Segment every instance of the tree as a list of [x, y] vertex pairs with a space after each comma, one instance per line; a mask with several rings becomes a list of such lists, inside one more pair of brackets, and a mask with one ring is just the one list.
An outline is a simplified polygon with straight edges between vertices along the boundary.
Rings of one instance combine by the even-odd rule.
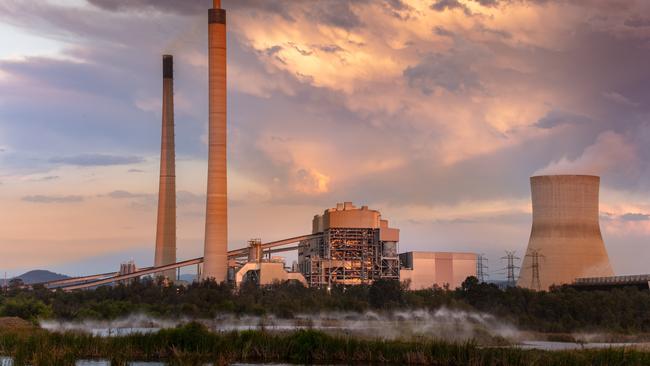
[[403, 295], [402, 294], [403, 290], [399, 281], [397, 280], [380, 279], [373, 282], [369, 289], [368, 300], [371, 306], [375, 308], [380, 308], [389, 309], [402, 304]]

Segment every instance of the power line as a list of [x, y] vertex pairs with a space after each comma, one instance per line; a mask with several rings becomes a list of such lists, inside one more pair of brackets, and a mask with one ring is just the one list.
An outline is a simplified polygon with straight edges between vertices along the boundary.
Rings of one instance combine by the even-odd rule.
[[540, 258], [544, 258], [544, 256], [540, 254], [540, 250], [536, 249], [531, 249], [529, 254], [525, 255], [532, 258], [531, 271], [532, 269], [531, 284], [531, 288], [540, 291], [541, 289], [541, 283], [540, 279], [539, 270], [540, 265], [539, 260]]
[[484, 254], [479, 254], [477, 257], [476, 271], [479, 282], [485, 282], [488, 277], [489, 277], [487, 261], [488, 262], [487, 256], [486, 258]]
[[515, 276], [515, 269], [521, 268], [514, 265], [515, 260], [520, 260], [520, 258], [515, 255], [515, 251], [506, 251], [506, 256], [501, 258], [507, 260], [507, 267], [505, 268], [507, 272], [507, 286], [514, 287], [516, 283]]

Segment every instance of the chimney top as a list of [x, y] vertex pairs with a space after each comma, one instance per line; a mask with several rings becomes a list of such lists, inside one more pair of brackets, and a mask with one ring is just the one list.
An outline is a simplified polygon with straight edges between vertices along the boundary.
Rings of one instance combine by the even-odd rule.
[[170, 79], [174, 78], [173, 77], [173, 56], [171, 55], [163, 55], [163, 78]]
[[213, 0], [213, 8], [218, 9], [222, 8], [221, 7], [221, 0]]

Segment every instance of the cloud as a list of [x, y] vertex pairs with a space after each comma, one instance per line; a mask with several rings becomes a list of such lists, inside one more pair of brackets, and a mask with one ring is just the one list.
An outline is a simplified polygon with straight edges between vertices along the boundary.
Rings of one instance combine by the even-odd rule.
[[77, 203], [82, 202], [86, 199], [82, 196], [74, 195], [60, 196], [36, 195], [29, 195], [31, 196], [26, 196], [21, 199], [25, 202], [36, 203], [43, 203], [47, 204], [54, 203]]
[[590, 118], [586, 116], [578, 114], [560, 110], [555, 110], [555, 109], [548, 112], [543, 118], [539, 119], [535, 125], [539, 128], [546, 129], [550, 129], [559, 126], [563, 125], [567, 125], [584, 124], [592, 122]]
[[603, 92], [603, 97], [609, 100], [626, 106], [636, 107], [640, 104], [634, 102], [630, 100], [624, 96], [616, 92]]
[[469, 9], [458, 0], [435, 0], [433, 4], [429, 7], [432, 9], [437, 11], [441, 11], [457, 9], [461, 9], [467, 14], [469, 13]]
[[139, 169], [130, 169], [126, 172], [131, 173], [143, 173], [146, 171]]
[[177, 192], [177, 203], [179, 206], [192, 205], [204, 205], [206, 202], [206, 194], [197, 194], [187, 191], [182, 190]]
[[480, 5], [488, 7], [493, 7], [498, 5], [499, 4], [499, 0], [474, 0], [474, 1], [479, 3]]
[[32, 179], [31, 180], [31, 181], [38, 182], [43, 182], [52, 181], [60, 179], [60, 177], [58, 176], [43, 176], [45, 177], [40, 177]]
[[404, 70], [403, 75], [407, 80], [410, 87], [419, 89], [426, 95], [430, 95], [434, 92], [436, 88], [443, 88], [450, 92], [455, 92], [464, 91], [471, 88], [479, 87], [479, 77], [462, 59], [440, 54], [428, 55], [415, 66], [410, 66]]
[[620, 216], [620, 219], [624, 221], [630, 221], [634, 222], [641, 221], [646, 221], [650, 220], [650, 215], [646, 214], [638, 213], [627, 213]]
[[106, 195], [109, 197], [115, 199], [123, 199], [140, 198], [152, 196], [148, 194], [136, 193], [132, 193], [127, 191], [121, 190], [117, 190], [111, 192]]
[[175, 13], [185, 15], [193, 15], [202, 13], [206, 13], [209, 5], [208, 1], [188, 0], [183, 1], [173, 0], [88, 0], [89, 3], [104, 10], [115, 11], [150, 11], [154, 10], [164, 12]]
[[84, 154], [82, 155], [63, 157], [55, 157], [50, 159], [49, 162], [54, 164], [58, 164], [80, 166], [103, 166], [126, 165], [141, 163], [145, 159], [135, 156], [123, 156], [99, 154]]
[[624, 25], [634, 28], [641, 28], [650, 27], [650, 18], [643, 17], [637, 16], [635, 16], [626, 20], [625, 19]]
[[563, 157], [560, 160], [551, 162], [548, 166], [535, 172], [535, 175], [570, 174], [580, 174], [601, 175], [617, 169], [630, 167], [636, 165], [638, 158], [636, 148], [621, 135], [612, 131], [608, 131], [600, 134], [594, 144], [586, 148], [581, 155], [574, 159]]

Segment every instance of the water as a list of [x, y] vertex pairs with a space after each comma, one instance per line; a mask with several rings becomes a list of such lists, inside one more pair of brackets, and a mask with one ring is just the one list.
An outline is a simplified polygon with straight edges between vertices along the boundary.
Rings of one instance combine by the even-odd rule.
[[[81, 360], [76, 362], [75, 366], [111, 366], [110, 361], [96, 360]], [[165, 366], [165, 363], [157, 362], [131, 362], [127, 364], [130, 366]], [[285, 364], [255, 364], [235, 363], [230, 366], [295, 366], [297, 365]], [[0, 366], [13, 366], [13, 359], [5, 357], [0, 357]], [[212, 366], [212, 364], [208, 364], [205, 366]]]
[[552, 351], [578, 350], [585, 349], [605, 349], [610, 348], [631, 347], [638, 344], [632, 343], [584, 343], [562, 342], [538, 341], [524, 341], [519, 344], [516, 347], [524, 349], [532, 349]]

